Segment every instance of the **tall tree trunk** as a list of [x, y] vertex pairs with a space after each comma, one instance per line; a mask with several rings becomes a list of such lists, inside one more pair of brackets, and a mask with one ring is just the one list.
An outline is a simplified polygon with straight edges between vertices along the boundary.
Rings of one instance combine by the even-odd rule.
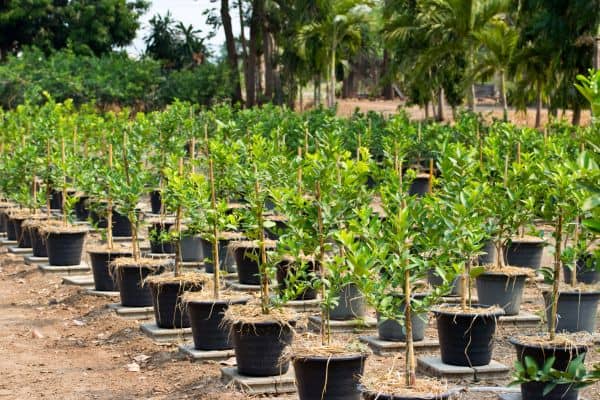
[[429, 102], [427, 102], [429, 101], [425, 102], [424, 108], [425, 112], [425, 120], [428, 120], [429, 118]]
[[298, 85], [299, 97], [299, 102], [300, 112], [302, 112], [304, 111], [303, 98], [303, 90], [302, 85]]
[[273, 62], [273, 39], [271, 34], [269, 31], [269, 27], [265, 20], [263, 27], [263, 51], [265, 66], [264, 74], [265, 88], [265, 96], [267, 100], [272, 101], [274, 96], [275, 88], [275, 72]]
[[469, 107], [472, 112], [476, 112], [476, 101], [477, 103], [476, 93], [475, 84], [471, 84], [470, 88], [470, 92]]
[[598, 34], [595, 38], [594, 55], [594, 63], [593, 68], [596, 70], [600, 70], [600, 28], [598, 28], [599, 30]]
[[437, 117], [438, 121], [442, 121], [445, 119], [444, 114], [444, 90], [441, 86], [438, 92], [438, 113]]
[[243, 102], [241, 88], [238, 65], [238, 59], [232, 27], [231, 18], [229, 12], [229, 0], [221, 0], [221, 8], [220, 13], [225, 35], [228, 63], [231, 70], [233, 91], [232, 99], [234, 103]]
[[390, 58], [388, 50], [384, 50], [383, 58], [381, 75], [383, 84], [382, 87], [382, 97], [387, 100], [393, 100], [394, 93], [393, 92], [393, 88], [389, 71], [390, 67]]
[[541, 122], [542, 100], [542, 91], [541, 87], [542, 85], [540, 81], [538, 81], [536, 85], [536, 97], [537, 95], [536, 104], [536, 110], [535, 127], [538, 128], [541, 126]]
[[243, 0], [238, 0], [238, 8], [240, 27], [240, 38], [242, 54], [241, 53], [243, 67], [244, 79], [245, 85], [248, 85], [249, 79], [248, 72], [249, 74], [248, 51], [248, 46], [247, 41], [245, 35], [245, 28], [243, 6]]
[[576, 126], [580, 125], [581, 117], [581, 106], [577, 103], [574, 104], [572, 119], [572, 125]]
[[246, 82], [246, 103], [248, 107], [253, 107], [256, 103], [257, 73], [259, 66], [258, 52], [261, 33], [262, 23], [264, 8], [264, 0], [253, 0], [252, 14], [250, 22], [250, 38], [248, 60], [248, 82]]
[[335, 72], [336, 62], [336, 53], [335, 55], [337, 45], [335, 35], [334, 36], [331, 51], [332, 51], [330, 68], [330, 72], [328, 88], [329, 91], [328, 96], [328, 107], [332, 109], [335, 105], [335, 90], [336, 76]]
[[502, 102], [503, 112], [503, 119], [506, 123], [508, 120], [508, 113], [507, 100], [505, 84], [506, 84], [505, 79], [505, 72], [501, 70], [500, 89]]

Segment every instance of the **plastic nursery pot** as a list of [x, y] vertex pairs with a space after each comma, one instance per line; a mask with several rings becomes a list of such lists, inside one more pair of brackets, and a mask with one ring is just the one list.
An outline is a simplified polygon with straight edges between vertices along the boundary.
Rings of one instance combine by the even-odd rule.
[[131, 225], [128, 217], [117, 212], [113, 211], [112, 220], [112, 233], [114, 237], [131, 237], [132, 235]]
[[483, 306], [499, 306], [503, 308], [506, 315], [517, 315], [520, 311], [527, 275], [510, 276], [500, 273], [483, 272], [476, 279], [476, 283], [478, 298], [478, 303]]
[[[232, 240], [224, 239], [219, 239], [219, 261], [220, 269], [231, 273], [236, 271], [235, 259], [228, 249], [229, 244]], [[211, 261], [213, 257], [212, 248], [212, 243], [204, 239], [201, 239], [202, 252], [204, 259], [205, 272], [210, 273], [214, 273], [214, 263]]]
[[190, 327], [190, 321], [183, 302], [180, 297], [187, 291], [200, 291], [204, 285], [191, 282], [181, 281], [179, 282], [161, 282], [160, 284], [155, 282], [147, 282], [146, 285], [149, 286], [152, 297], [155, 319], [156, 323], [159, 328], [169, 329], [186, 328]]
[[95, 211], [90, 209], [90, 213], [89, 218], [93, 226], [95, 226], [101, 229], [103, 229], [107, 228], [107, 219], [99, 214]]
[[196, 235], [191, 236], [183, 236], [180, 242], [181, 256], [183, 262], [201, 262], [204, 258], [203, 253], [203, 249], [200, 236]]
[[175, 242], [169, 241], [162, 242], [157, 239], [163, 232], [167, 232], [174, 226], [174, 222], [154, 222], [149, 229], [151, 253], [160, 254], [174, 254], [176, 250]]
[[293, 329], [290, 325], [277, 322], [266, 321], [266, 322], [247, 323], [239, 322], [234, 323], [231, 330], [238, 371], [241, 375], [252, 376], [274, 376], [287, 373], [289, 367], [289, 361], [281, 361], [283, 353], [288, 346], [291, 345], [293, 338]]
[[7, 229], [7, 217], [8, 219], [6, 212], [2, 209], [0, 209], [0, 233], [6, 233]]
[[95, 290], [100, 291], [118, 291], [117, 283], [110, 270], [110, 263], [114, 260], [120, 257], [131, 257], [131, 251], [114, 249], [112, 250], [105, 249], [107, 250], [88, 250], [94, 280]]
[[522, 363], [527, 356], [533, 358], [538, 365], [543, 365], [547, 359], [554, 356], [555, 360], [553, 368], [560, 371], [565, 371], [572, 360], [581, 354], [587, 353], [588, 349], [588, 345], [554, 345], [539, 342], [539, 336], [531, 336], [531, 343], [528, 342], [527, 337], [513, 337], [509, 338], [509, 342], [515, 347], [517, 360]]
[[[276, 277], [278, 284], [278, 291], [283, 294], [286, 289], [289, 276], [299, 275], [298, 270], [300, 266], [295, 260], [285, 259], [276, 264]], [[304, 267], [306, 270], [306, 277], [299, 277], [298, 280], [299, 280], [298, 284], [306, 284], [307, 288], [303, 290], [294, 300], [311, 300], [317, 298], [317, 292], [312, 288], [308, 287], [310, 283], [310, 274], [318, 272], [317, 264], [311, 260], [305, 263]]]
[[363, 317], [366, 312], [366, 306], [364, 297], [358, 288], [355, 283], [350, 283], [343, 286], [340, 290], [338, 304], [328, 312], [331, 320], [350, 320]]
[[546, 382], [529, 382], [520, 384], [521, 394], [521, 400], [579, 400], [579, 391], [570, 384], [560, 384], [555, 386], [555, 388], [545, 395], [543, 393], [544, 389], [548, 383]]
[[127, 307], [148, 307], [153, 305], [152, 294], [148, 286], [143, 285], [143, 282], [146, 277], [153, 274], [158, 274], [162, 272], [164, 266], [158, 268], [142, 265], [123, 265], [113, 271], [113, 276], [115, 276], [121, 299], [121, 305]]
[[[596, 316], [598, 305], [600, 298], [600, 291], [592, 291], [588, 292], [573, 290], [575, 291], [560, 291], [558, 301], [556, 331], [560, 332], [564, 331], [569, 332], [587, 331], [592, 334], [595, 333], [596, 323]], [[546, 307], [546, 318], [549, 324], [551, 316], [552, 293], [544, 290], [543, 294]]]
[[75, 215], [78, 221], [85, 221], [89, 218], [90, 214], [90, 212], [88, 208], [87, 207], [87, 202], [89, 198], [88, 196], [79, 196], [77, 201], [74, 206], [74, 209]]
[[[591, 254], [586, 254], [576, 261], [576, 278], [578, 283], [592, 284], [600, 282], [600, 270], [598, 270], [598, 260], [595, 260]], [[566, 266], [563, 266], [564, 278], [566, 283], [571, 284], [572, 282], [572, 273], [571, 269]]]
[[350, 354], [346, 355], [314, 356], [308, 356], [294, 357], [293, 363], [299, 399], [304, 400], [322, 399], [327, 400], [358, 400], [362, 397], [358, 387], [359, 381], [359, 377], [364, 373], [364, 366], [367, 355], [363, 354]]
[[[436, 270], [432, 268], [427, 271], [427, 280], [429, 284], [433, 287], [441, 286], [444, 282], [442, 278], [437, 274]], [[454, 279], [450, 288], [451, 290], [449, 295], [454, 296], [458, 296], [462, 293], [462, 289], [463, 283], [460, 275], [457, 275]]]
[[409, 195], [415, 195], [419, 197], [425, 196], [429, 191], [430, 187], [429, 180], [429, 174], [418, 174], [411, 183], [409, 189]]
[[34, 226], [29, 226], [28, 232], [30, 236], [32, 251], [34, 257], [39, 257], [43, 258], [48, 257], [46, 242], [44, 235], [40, 232], [39, 228]]
[[523, 240], [519, 239], [513, 239], [506, 247], [505, 255], [506, 261], [506, 265], [521, 267], [526, 267], [534, 269], [540, 269], [542, 257], [545, 244], [545, 240], [538, 238], [528, 238]]
[[52, 210], [56, 210], [61, 211], [62, 209], [63, 200], [62, 195], [62, 191], [57, 190], [55, 189], [51, 189], [50, 196], [50, 207]]
[[502, 309], [492, 310], [482, 309], [480, 313], [473, 310], [465, 313], [454, 311], [446, 311], [438, 309], [433, 311], [436, 319], [442, 362], [449, 365], [466, 366], [481, 366], [489, 364], [492, 358], [493, 346], [493, 338], [496, 327], [496, 319], [505, 313]]
[[482, 254], [478, 255], [478, 261], [479, 265], [493, 264], [495, 261], [496, 253], [496, 249], [493, 240], [487, 240], [481, 250]]
[[15, 232], [18, 244], [18, 247], [23, 248], [31, 248], [31, 242], [30, 237], [27, 231], [22, 228], [22, 225], [25, 219], [26, 218], [16, 218], [11, 220], [13, 220]]
[[162, 206], [162, 201], [161, 192], [158, 190], [152, 190], [149, 195], [150, 199], [151, 209], [152, 214], [160, 214]]
[[[381, 320], [379, 313], [377, 313], [378, 326], [378, 335], [381, 340], [399, 342], [406, 342], [406, 334], [405, 327], [397, 321], [390, 319], [386, 320]], [[411, 319], [412, 323], [412, 335], [413, 341], [422, 341], [425, 336], [425, 331], [428, 324], [428, 316], [426, 312], [422, 314], [413, 314]], [[400, 307], [399, 313], [404, 313], [405, 305], [403, 302]], [[416, 298], [421, 298], [424, 296], [417, 295]]]
[[[251, 242], [246, 243], [244, 242], [235, 242], [230, 245], [235, 261], [237, 269], [239, 283], [246, 285], [260, 285], [259, 261], [260, 255], [258, 246]], [[273, 245], [267, 244], [267, 250], [272, 249]]]
[[455, 397], [456, 393], [451, 391], [435, 395], [406, 395], [400, 396], [396, 395], [392, 395], [366, 390], [361, 386], [359, 387], [362, 392], [363, 399], [368, 400], [447, 400], [451, 399]]
[[86, 234], [88, 232], [79, 230], [80, 231], [66, 232], [59, 231], [43, 233], [45, 236], [47, 248], [48, 259], [50, 266], [71, 266], [80, 265], [81, 263], [82, 252]]
[[187, 309], [191, 326], [194, 345], [195, 349], [200, 350], [225, 350], [234, 348], [232, 342], [229, 332], [229, 328], [223, 324], [223, 315], [229, 306], [235, 304], [246, 304], [249, 298], [240, 298], [238, 299], [206, 300], [195, 300], [187, 301]]
[[13, 219], [9, 216], [7, 216], [6, 223], [7, 228], [6, 230], [7, 236], [7, 240], [12, 241], [17, 241], [18, 239], [15, 224], [15, 220]]

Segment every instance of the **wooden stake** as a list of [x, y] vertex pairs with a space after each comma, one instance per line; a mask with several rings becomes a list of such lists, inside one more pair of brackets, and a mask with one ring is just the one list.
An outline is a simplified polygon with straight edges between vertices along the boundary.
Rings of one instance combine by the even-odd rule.
[[429, 163], [429, 194], [433, 193], [433, 187], [434, 169], [434, 162], [433, 158], [430, 158]]
[[[130, 221], [132, 233], [132, 249], [133, 257], [136, 261], [140, 258], [138, 238], [137, 227], [137, 222], [136, 220], [135, 209], [128, 214]], [[127, 133], [126, 128], [123, 132], [123, 162], [126, 181], [127, 185], [130, 186], [131, 182], [129, 171], [129, 167], [127, 155]]]
[[[177, 234], [176, 258], [175, 260], [174, 275], [179, 277], [180, 273], [182, 259], [181, 254], [181, 228], [182, 210], [182, 206], [180, 202], [177, 207], [176, 216], [175, 227]], [[183, 158], [179, 158], [179, 168], [178, 172], [180, 177], [184, 176], [183, 175], [183, 170], [184, 162]]]
[[[110, 187], [111, 186], [107, 185], [107, 244], [109, 249], [113, 249], [113, 237], [112, 233], [113, 215], [113, 210], [112, 197], [110, 193]], [[109, 170], [112, 174], [113, 164], [113, 147], [112, 143], [108, 143], [108, 160]]]
[[195, 137], [192, 137], [191, 140], [191, 149], [190, 153], [191, 165], [191, 171], [193, 175], [195, 172], [195, 162], [194, 164], [196, 154], [195, 149], [196, 145], [196, 141]]
[[62, 215], [63, 223], [66, 227], [67, 223], [67, 214], [66, 210], [67, 194], [67, 186], [66, 165], [65, 142], [64, 138], [61, 138], [61, 156], [63, 171], [63, 176], [62, 199]]
[[[46, 201], [47, 213], [47, 217], [50, 218], [51, 214], [51, 185], [50, 176], [48, 175], [46, 182]], [[51, 147], [50, 138], [48, 138], [47, 141], [47, 157], [46, 161], [47, 167], [47, 171], [49, 172], [51, 168]]]
[[259, 203], [260, 195], [260, 185], [258, 177], [258, 169], [256, 164], [254, 164], [254, 172], [256, 177], [255, 182], [255, 192], [257, 200], [256, 216], [258, 221], [259, 244], [260, 258], [260, 269], [261, 291], [261, 306], [263, 314], [269, 314], [269, 309], [268, 305], [269, 301], [269, 282], [266, 269], [267, 267], [267, 261], [266, 254], [263, 215], [263, 207], [262, 203]]
[[299, 165], [297, 173], [297, 182], [298, 194], [301, 195], [303, 191], [302, 186], [303, 173], [302, 166], [302, 147], [298, 145], [298, 157], [300, 162]]
[[[319, 243], [319, 255], [318, 255], [320, 275], [323, 280], [327, 277], [325, 275], [324, 256], [324, 247], [325, 243], [324, 238], [324, 232], [322, 211], [320, 203], [321, 201], [321, 189], [320, 182], [316, 181], [316, 193], [318, 229]], [[321, 335], [322, 345], [328, 345], [330, 341], [329, 309], [325, 305], [321, 307]], [[324, 284], [321, 284], [321, 298], [325, 300], [325, 289]]]
[[213, 225], [213, 262], [214, 268], [213, 283], [213, 293], [215, 300], [219, 300], [220, 290], [220, 268], [219, 263], [218, 232], [218, 228], [216, 214], [217, 213], [216, 198], [215, 183], [214, 179], [213, 162], [212, 157], [209, 161], [209, 176], [211, 191], [211, 203], [212, 209], [215, 214]]
[[519, 142], [517, 142], [517, 163], [520, 164], [521, 162], [521, 143]]

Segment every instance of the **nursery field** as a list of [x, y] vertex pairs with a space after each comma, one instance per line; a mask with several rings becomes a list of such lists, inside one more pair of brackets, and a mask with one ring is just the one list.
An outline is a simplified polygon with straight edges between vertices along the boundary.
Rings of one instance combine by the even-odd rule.
[[[181, 101], [155, 112], [101, 112], [91, 105], [76, 106], [49, 100], [42, 105], [23, 105], [0, 114], [0, 341], [0, 398], [97, 399], [242, 399], [260, 397], [308, 400], [444, 400], [449, 399], [600, 400], [599, 314], [600, 290], [600, 132], [597, 121], [583, 128], [556, 121], [538, 130], [461, 111], [452, 125], [414, 119], [405, 110], [390, 116], [370, 111], [340, 118], [334, 110], [319, 109], [299, 114], [273, 105], [243, 110], [223, 105], [206, 110]], [[599, 73], [580, 80], [579, 90], [594, 101]]]

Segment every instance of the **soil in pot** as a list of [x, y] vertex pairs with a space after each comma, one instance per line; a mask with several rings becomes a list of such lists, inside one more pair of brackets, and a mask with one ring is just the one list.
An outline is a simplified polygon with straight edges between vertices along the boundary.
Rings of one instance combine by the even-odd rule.
[[150, 193], [150, 198], [151, 210], [152, 214], [159, 214], [161, 213], [162, 203], [162, 199], [160, 190], [155, 190], [151, 192]]
[[460, 306], [446, 306], [433, 311], [436, 318], [438, 335], [442, 360], [445, 364], [461, 366], [481, 366], [489, 364], [492, 358], [493, 346], [493, 338], [498, 317], [505, 313], [501, 308], [471, 308], [463, 312]]
[[358, 400], [362, 397], [358, 386], [360, 377], [364, 371], [364, 365], [368, 355], [358, 353], [352, 354], [308, 355], [294, 356], [293, 363], [299, 399], [304, 400], [320, 399], [329, 400]]
[[536, 237], [525, 237], [523, 238], [513, 238], [506, 247], [505, 254], [505, 264], [517, 267], [524, 267], [536, 269], [540, 269], [544, 248], [546, 243], [543, 239]]
[[539, 365], [543, 365], [547, 359], [554, 356], [555, 360], [553, 368], [557, 370], [564, 371], [566, 370], [571, 360], [582, 354], [587, 353], [589, 345], [583, 344], [574, 344], [571, 339], [565, 336], [557, 335], [557, 340], [552, 343], [548, 342], [547, 337], [541, 336], [521, 336], [509, 338], [509, 342], [515, 346], [517, 360], [522, 363], [527, 356], [531, 357]]
[[151, 276], [146, 279], [145, 284], [150, 288], [154, 310], [155, 320], [158, 327], [166, 329], [186, 328], [190, 327], [190, 321], [182, 299], [183, 294], [189, 291], [196, 292], [201, 290], [208, 279], [208, 276], [195, 273], [188, 273], [175, 277], [169, 272], [165, 274]]
[[[571, 291], [561, 290], [559, 293], [557, 315], [556, 331], [560, 332], [564, 331], [569, 332], [573, 332], [586, 331], [593, 334], [596, 328], [596, 318], [598, 303], [600, 300], [600, 291], [580, 291], [575, 289]], [[551, 316], [551, 307], [552, 297], [550, 291], [544, 291], [543, 293], [546, 306], [546, 318], [549, 324]]]
[[112, 262], [111, 267], [119, 289], [122, 306], [131, 307], [148, 307], [153, 305], [152, 296], [149, 288], [143, 285], [144, 280], [150, 275], [160, 273], [165, 269], [169, 262], [164, 260], [156, 259], [141, 258], [137, 260], [127, 257], [120, 257]]
[[[576, 276], [577, 282], [587, 284], [594, 284], [600, 282], [600, 272], [597, 259], [594, 259], [592, 254], [587, 254], [576, 261]], [[572, 273], [571, 269], [566, 266], [563, 266], [564, 278], [566, 283], [571, 284], [572, 282]]]
[[72, 266], [81, 264], [82, 251], [87, 232], [87, 228], [72, 226], [61, 226], [51, 225], [40, 229], [45, 238], [49, 264], [52, 266]]
[[[290, 257], [291, 258], [286, 258], [276, 264], [276, 277], [278, 284], [278, 290], [282, 295], [287, 288], [290, 276], [293, 276], [296, 281], [294, 284], [298, 289], [300, 291], [294, 300], [311, 300], [317, 298], [317, 291], [310, 286], [311, 280], [311, 276], [318, 272], [317, 264], [311, 259], [307, 259], [305, 263], [303, 264]], [[298, 270], [302, 267], [302, 271]]]
[[[259, 260], [259, 249], [258, 242], [254, 241], [238, 241], [230, 243], [229, 247], [234, 257], [237, 268], [238, 276], [238, 280], [240, 284], [249, 285], [260, 285]], [[267, 251], [275, 248], [275, 242], [268, 239], [265, 243]]]
[[430, 179], [429, 174], [418, 174], [411, 183], [409, 190], [409, 195], [416, 195], [420, 197], [424, 196], [428, 193], [430, 188], [429, 179]]
[[120, 257], [131, 257], [131, 250], [121, 249], [115, 248], [111, 249], [99, 247], [100, 248], [91, 248], [87, 250], [89, 255], [95, 286], [95, 290], [100, 291], [118, 291], [117, 283], [112, 274], [110, 268], [110, 264], [116, 259]]
[[526, 279], [529, 274], [521, 272], [524, 268], [514, 268], [506, 267], [504, 274], [502, 270], [485, 272], [476, 277], [476, 284], [478, 296], [478, 303], [483, 306], [499, 306], [503, 308], [506, 315], [517, 315], [520, 311]]
[[364, 317], [366, 310], [366, 303], [364, 297], [355, 283], [350, 283], [343, 286], [340, 290], [338, 304], [328, 312], [331, 320], [350, 320]]
[[204, 258], [203, 253], [203, 249], [200, 236], [196, 235], [184, 235], [180, 242], [181, 253], [181, 257], [183, 262], [201, 262]]
[[269, 315], [261, 315], [259, 306], [255, 306], [249, 311], [250, 305], [235, 305], [229, 307], [225, 315], [225, 321], [231, 325], [231, 335], [237, 362], [238, 374], [249, 376], [273, 376], [287, 373], [290, 363], [282, 357], [287, 348], [291, 345], [294, 335], [293, 322], [288, 314], [280, 310], [271, 310]]
[[578, 400], [579, 396], [578, 395], [579, 391], [570, 384], [562, 384], [558, 385], [548, 393], [543, 396], [544, 389], [548, 383], [544, 382], [528, 382], [520, 384], [521, 390], [522, 400]]
[[233, 345], [228, 327], [224, 326], [223, 321], [224, 314], [230, 305], [241, 304], [247, 304], [248, 298], [235, 297], [231, 298], [224, 298], [217, 300], [211, 299], [207, 299], [205, 294], [199, 295], [196, 293], [186, 293], [182, 299], [186, 305], [192, 330], [193, 341], [195, 349], [208, 351], [232, 349]]
[[377, 368], [362, 376], [360, 388], [364, 400], [447, 400], [456, 397], [458, 389], [449, 389], [447, 384], [441, 381], [430, 379], [416, 379], [415, 385], [409, 388], [404, 385], [405, 377], [400, 371], [392, 371], [382, 368]]

